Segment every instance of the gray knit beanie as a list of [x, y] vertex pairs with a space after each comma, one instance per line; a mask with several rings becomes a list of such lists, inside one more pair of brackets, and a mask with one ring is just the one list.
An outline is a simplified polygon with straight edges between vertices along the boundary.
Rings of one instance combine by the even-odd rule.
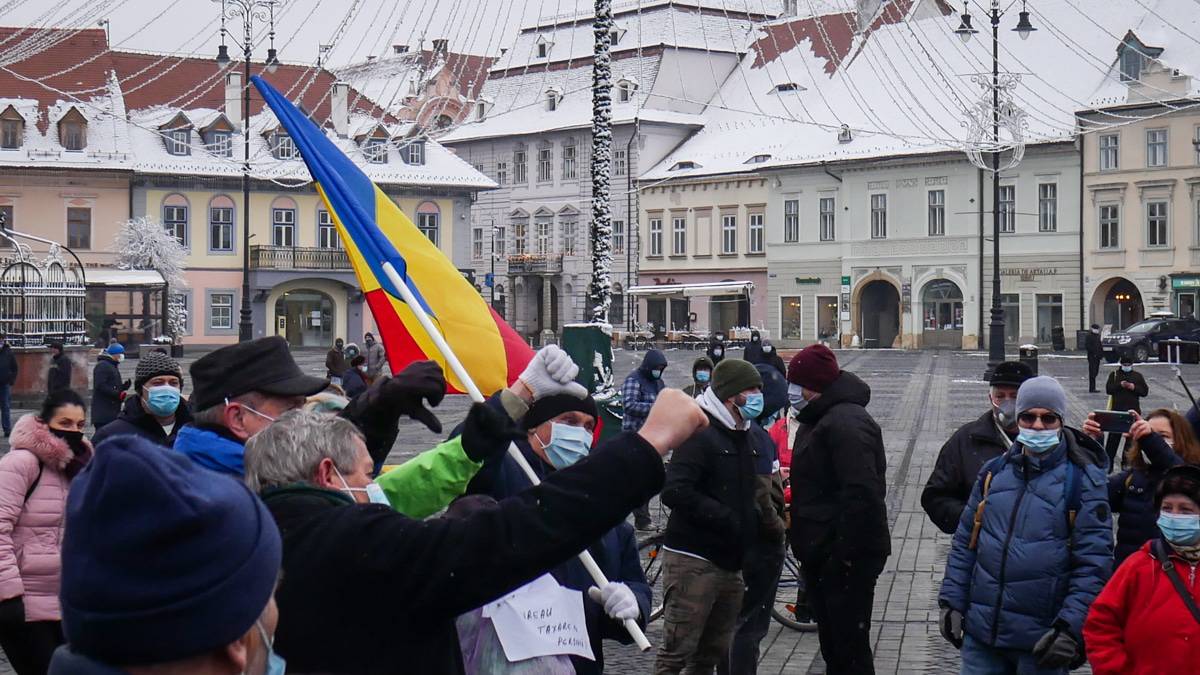
[[1055, 413], [1065, 420], [1067, 405], [1066, 395], [1061, 385], [1053, 377], [1045, 376], [1038, 376], [1025, 381], [1018, 390], [1016, 410], [1018, 414], [1034, 408], [1044, 408]]

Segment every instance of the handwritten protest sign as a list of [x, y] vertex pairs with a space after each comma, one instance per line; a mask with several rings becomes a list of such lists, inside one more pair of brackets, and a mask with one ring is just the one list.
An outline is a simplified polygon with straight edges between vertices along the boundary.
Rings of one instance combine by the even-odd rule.
[[543, 576], [507, 596], [483, 607], [483, 615], [491, 619], [507, 658], [512, 662], [548, 655], [575, 655], [594, 660], [587, 629], [581, 592], [562, 587], [552, 577]]

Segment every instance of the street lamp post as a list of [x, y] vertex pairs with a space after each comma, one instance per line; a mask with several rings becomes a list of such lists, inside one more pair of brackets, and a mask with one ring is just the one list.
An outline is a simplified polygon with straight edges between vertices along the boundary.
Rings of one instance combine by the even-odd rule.
[[[969, 135], [966, 152], [973, 164], [992, 173], [993, 248], [992, 253], [992, 287], [988, 345], [988, 361], [985, 379], [989, 379], [996, 366], [1005, 360], [1005, 318], [1001, 303], [1000, 252], [1001, 218], [999, 203], [1000, 192], [999, 175], [1001, 171], [1015, 167], [1023, 157], [1025, 114], [1014, 102], [1012, 93], [1020, 77], [1009, 73], [1001, 78], [998, 55], [1000, 19], [1003, 13], [1000, 9], [998, 0], [991, 0], [989, 17], [992, 30], [992, 71], [989, 79], [981, 75], [974, 76], [973, 80], [985, 88], [985, 98], [975, 104], [968, 119]], [[964, 0], [964, 9], [959, 27], [954, 31], [965, 44], [979, 31], [972, 26], [972, 19]], [[1029, 21], [1029, 14], [1023, 0], [1018, 25], [1013, 29], [1024, 41], [1035, 29]], [[1001, 167], [1001, 152], [1009, 148], [1013, 153], [1005, 166]], [[1010, 135], [1006, 142], [1001, 139], [1001, 127]], [[983, 137], [990, 121], [990, 136]], [[984, 154], [990, 155], [990, 163], [984, 158]]]
[[268, 22], [270, 43], [266, 64], [267, 72], [274, 72], [278, 63], [274, 40], [274, 10], [286, 0], [212, 0], [221, 4], [221, 42], [216, 60], [219, 67], [224, 68], [230, 64], [230, 60], [225, 42], [227, 38], [239, 44], [225, 27], [226, 19], [238, 19], [242, 20], [243, 36], [240, 45], [243, 51], [243, 97], [241, 114], [244, 156], [242, 171], [243, 212], [242, 226], [243, 262], [239, 330], [239, 341], [248, 341], [254, 338], [250, 297], [250, 143], [249, 111], [250, 105], [250, 66], [254, 24], [255, 20]]

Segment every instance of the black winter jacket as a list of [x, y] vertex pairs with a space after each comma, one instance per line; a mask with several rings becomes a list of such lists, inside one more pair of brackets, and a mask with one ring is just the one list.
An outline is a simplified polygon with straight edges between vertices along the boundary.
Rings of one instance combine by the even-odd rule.
[[979, 418], [962, 426], [945, 442], [940, 451], [934, 468], [921, 495], [921, 504], [933, 523], [945, 533], [952, 534], [956, 531], [962, 511], [977, 480], [979, 472], [985, 463], [1006, 451], [1008, 447], [994, 419], [994, 414], [990, 411]]
[[618, 434], [576, 465], [550, 474], [542, 484], [461, 519], [412, 520], [385, 506], [352, 504], [343, 493], [299, 485], [265, 492], [263, 496], [281, 531], [283, 542], [282, 581], [275, 595], [280, 614], [274, 647], [287, 661], [289, 671], [303, 673], [461, 673], [463, 669], [454, 620], [460, 614], [492, 601], [563, 563], [623, 521], [630, 511], [647, 500], [663, 485], [662, 461], [651, 446], [635, 434]]
[[108, 353], [101, 353], [93, 372], [93, 391], [91, 405], [91, 415], [93, 423], [97, 429], [104, 426], [117, 418], [121, 410], [122, 398], [121, 394], [125, 390], [117, 362]]
[[760, 332], [756, 330], [752, 330], [750, 340], [746, 345], [743, 352], [743, 359], [752, 364], [765, 363]]
[[[1135, 370], [1127, 373], [1118, 369], [1113, 371], [1109, 376], [1106, 382], [1106, 391], [1112, 398], [1111, 410], [1122, 411], [1132, 410], [1141, 413], [1140, 399], [1148, 395], [1148, 386], [1142, 374]], [[1131, 382], [1134, 386], [1133, 390], [1127, 389], [1120, 384], [1123, 382]]]
[[1166, 470], [1183, 462], [1182, 458], [1155, 432], [1138, 440], [1138, 446], [1150, 461], [1149, 468], [1131, 468], [1113, 475], [1108, 478], [1108, 496], [1111, 510], [1118, 518], [1114, 556], [1114, 567], [1119, 566], [1124, 559], [1138, 550], [1145, 542], [1161, 536], [1157, 524], [1159, 512], [1155, 507], [1155, 492]]
[[870, 387], [852, 373], [843, 371], [826, 390], [798, 413], [798, 420], [812, 428], [804, 438], [797, 436], [791, 463], [792, 511], [791, 545], [798, 561], [819, 561], [829, 557], [841, 561], [886, 558], [890, 553], [890, 538], [886, 508], [886, 461], [880, 428], [865, 408], [870, 399]]
[[13, 385], [17, 378], [19, 370], [17, 362], [11, 346], [5, 342], [0, 348], [0, 385]]
[[52, 393], [71, 388], [72, 369], [73, 369], [70, 359], [64, 352], [52, 358], [50, 367], [47, 376], [47, 392]]
[[747, 432], [728, 429], [708, 412], [709, 425], [696, 433], [675, 450], [666, 470], [666, 479], [660, 498], [671, 511], [663, 542], [666, 547], [699, 556], [726, 570], [741, 570], [744, 554], [759, 537], [759, 519], [756, 497], [755, 453], [752, 440]]
[[1103, 356], [1102, 340], [1100, 335], [1089, 331], [1085, 342], [1085, 346], [1088, 360], [1099, 361]]
[[144, 410], [139, 396], [129, 396], [126, 400], [120, 416], [97, 431], [91, 440], [94, 447], [111, 436], [122, 435], [135, 435], [140, 436], [165, 447], [172, 447], [178, 432], [184, 425], [191, 423], [192, 419], [187, 401], [181, 399], [175, 413], [175, 422], [169, 435], [155, 418]]

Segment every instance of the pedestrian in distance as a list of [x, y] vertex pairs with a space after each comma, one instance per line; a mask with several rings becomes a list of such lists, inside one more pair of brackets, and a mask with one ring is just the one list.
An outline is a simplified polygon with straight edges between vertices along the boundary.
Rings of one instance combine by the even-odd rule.
[[[662, 457], [707, 422], [695, 403], [679, 390], [664, 391], [639, 433], [621, 433], [572, 466], [549, 473], [543, 483], [461, 519], [413, 520], [378, 502], [381, 495], [370, 479], [371, 461], [361, 434], [350, 423], [318, 413], [292, 411], [247, 442], [247, 484], [260, 491], [283, 533], [283, 571], [276, 596], [281, 614], [275, 647], [295, 672], [347, 673], [462, 673], [464, 667], [454, 621], [458, 616], [510, 592], [559, 565], [621, 523], [632, 508], [660, 490], [663, 478]], [[522, 431], [510, 426], [508, 438], [518, 437]]]
[[709, 345], [706, 350], [706, 355], [713, 364], [714, 368], [725, 358], [725, 342], [722, 338], [715, 334], [710, 337]]
[[367, 332], [364, 336], [365, 349], [363, 354], [366, 358], [366, 374], [369, 382], [373, 382], [381, 377], [387, 377], [391, 374], [385, 370], [386, 358], [386, 354], [383, 345], [376, 341], [375, 337], [371, 332]]
[[989, 383], [989, 410], [979, 418], [960, 427], [941, 448], [933, 470], [921, 495], [921, 504], [932, 522], [945, 533], [952, 534], [956, 531], [964, 508], [984, 464], [1007, 451], [1018, 433], [1016, 402], [1018, 389], [1023, 382], [1033, 377], [1033, 371], [1028, 365], [1018, 361], [1001, 362], [993, 371]]
[[744, 585], [741, 571], [745, 557], [760, 533], [760, 513], [756, 503], [755, 449], [748, 430], [764, 409], [761, 374], [749, 363], [740, 359], [725, 359], [714, 368], [712, 385], [696, 399], [708, 419], [708, 425], [677, 448], [670, 461], [660, 499], [671, 511], [663, 540], [664, 625], [662, 641], [655, 664], [655, 674], [679, 673], [686, 668], [694, 672], [708, 672], [727, 656], [742, 603]]
[[367, 370], [367, 360], [366, 356], [360, 354], [352, 358], [349, 363], [349, 367], [345, 370], [342, 379], [342, 386], [348, 398], [353, 398], [366, 391], [369, 386]]
[[786, 365], [776, 349], [775, 345], [768, 340], [763, 340], [762, 349], [762, 362], [773, 366], [781, 375], [786, 376]]
[[327, 376], [332, 384], [341, 386], [343, 377], [349, 366], [344, 350], [344, 343], [342, 338], [336, 338], [333, 346], [329, 351], [326, 356], [325, 366], [327, 370]]
[[147, 352], [138, 359], [133, 385], [135, 396], [126, 397], [120, 416], [96, 432], [92, 440], [95, 446], [111, 436], [126, 434], [139, 435], [163, 447], [171, 447], [179, 431], [192, 420], [187, 401], [182, 398], [183, 374], [179, 363], [168, 355], [157, 352]]
[[1088, 369], [1089, 393], [1098, 393], [1095, 381], [1100, 369], [1100, 364], [1103, 358], [1103, 353], [1101, 337], [1101, 327], [1097, 324], [1092, 324], [1086, 337], [1085, 346], [1086, 355], [1088, 363]]
[[[1158, 511], [1155, 501], [1156, 490], [1165, 473], [1172, 467], [1181, 464], [1200, 464], [1200, 445], [1185, 418], [1176, 411], [1165, 409], [1153, 410], [1145, 419], [1139, 418], [1132, 426], [1128, 435], [1132, 441], [1125, 456], [1126, 469], [1108, 476], [1108, 490], [1110, 509], [1118, 518], [1113, 565], [1118, 566], [1145, 543], [1159, 536], [1157, 525]], [[1091, 412], [1082, 430], [1098, 442], [1104, 435]]]
[[749, 340], [744, 349], [742, 359], [754, 365], [764, 362], [763, 345], [761, 334], [758, 330], [751, 330]]
[[701, 356], [694, 361], [692, 367], [692, 383], [682, 389], [685, 393], [694, 398], [700, 395], [708, 388], [711, 381], [712, 370], [714, 366], [711, 360], [705, 356]]
[[19, 367], [11, 346], [3, 333], [0, 333], [0, 424], [5, 438], [9, 437], [12, 429], [11, 414], [11, 392], [19, 374]]
[[132, 382], [128, 379], [123, 379], [118, 366], [125, 359], [125, 348], [118, 343], [114, 343], [99, 354], [93, 372], [92, 413], [92, 421], [94, 428], [98, 430], [113, 421], [119, 416], [126, 393]]
[[[1141, 413], [1140, 399], [1149, 393], [1148, 385], [1143, 375], [1134, 369], [1132, 357], [1127, 354], [1121, 356], [1119, 368], [1112, 371], [1106, 381], [1105, 389], [1110, 397], [1109, 410]], [[1105, 441], [1105, 449], [1109, 458], [1109, 471], [1113, 471], [1116, 455], [1123, 435], [1118, 433], [1109, 433]], [[1125, 452], [1129, 450], [1129, 439], [1126, 437]]]
[[1197, 665], [1197, 644], [1200, 639], [1200, 588], [1195, 583], [1196, 570], [1200, 563], [1200, 468], [1190, 465], [1180, 465], [1167, 470], [1157, 488], [1154, 503], [1160, 533], [1144, 543], [1122, 563], [1091, 605], [1083, 628], [1088, 660], [1095, 675], [1149, 675], [1195, 672]]
[[1049, 376], [1029, 378], [1018, 390], [1017, 409], [1019, 432], [1009, 452], [985, 464], [955, 532], [939, 597], [941, 635], [961, 650], [961, 673], [1064, 673], [1084, 662], [1082, 631], [1087, 609], [1110, 575], [1112, 559], [1112, 522], [1108, 503], [1103, 449], [1082, 432], [1063, 425], [1068, 400], [1060, 384]]
[[37, 414], [26, 415], [17, 422], [11, 437], [11, 451], [0, 459], [0, 645], [17, 675], [41, 675], [47, 672], [52, 653], [63, 641], [59, 598], [61, 565], [60, 552], [67, 494], [73, 480], [93, 456], [92, 447], [83, 436], [86, 420], [84, 400], [70, 389], [48, 395]]
[[873, 673], [870, 633], [875, 584], [890, 554], [890, 538], [885, 501], [886, 487], [886, 464], [881, 429], [865, 408], [871, 398], [871, 388], [854, 374], [840, 369], [835, 354], [821, 343], [804, 348], [793, 357], [788, 367], [789, 395], [795, 396], [798, 422], [809, 427], [804, 435], [798, 434], [792, 454], [791, 483], [791, 545], [803, 575], [811, 612], [817, 623], [821, 651], [831, 673]]
[[[658, 395], [665, 387], [662, 377], [667, 365], [667, 359], [661, 350], [651, 349], [644, 356], [641, 365], [624, 380], [622, 387], [622, 431], [638, 431], [646, 419]], [[644, 531], [652, 530], [654, 526], [648, 502], [633, 510], [635, 528]]]
[[272, 595], [280, 576], [281, 544], [279, 532], [263, 503], [240, 482], [197, 466], [185, 457], [137, 436], [116, 436], [99, 447], [94, 463], [74, 481], [66, 505], [66, 531], [62, 552], [62, 616], [67, 645], [56, 650], [49, 670], [52, 675], [137, 675], [155, 673], [182, 675], [282, 675], [286, 664], [271, 650], [278, 614]]
[[58, 391], [71, 388], [71, 382], [73, 375], [73, 367], [62, 343], [57, 341], [48, 343], [51, 357], [51, 363], [47, 373], [47, 393], [54, 393]]

